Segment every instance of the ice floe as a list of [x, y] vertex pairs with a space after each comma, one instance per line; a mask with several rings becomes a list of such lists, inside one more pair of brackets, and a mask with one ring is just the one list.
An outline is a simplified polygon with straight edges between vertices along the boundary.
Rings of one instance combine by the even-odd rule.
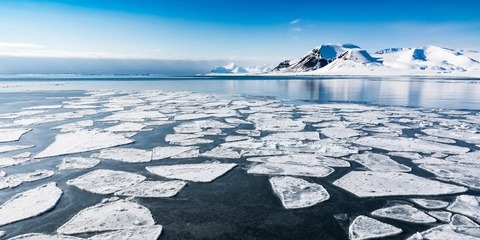
[[410, 172], [411, 168], [397, 162], [393, 160], [389, 157], [385, 155], [374, 153], [369, 152], [365, 152], [361, 154], [356, 154], [351, 156], [350, 159], [351, 160], [358, 162], [369, 169], [373, 171], [394, 172]]
[[11, 188], [17, 187], [25, 182], [32, 182], [50, 177], [54, 175], [54, 171], [42, 169], [37, 170], [33, 171], [35, 172], [19, 173], [13, 174], [0, 178], [0, 189]]
[[380, 238], [392, 236], [402, 233], [401, 229], [366, 216], [360, 215], [353, 220], [349, 227], [349, 239], [354, 240], [370, 239], [375, 238]]
[[101, 160], [93, 158], [75, 157], [67, 157], [62, 159], [62, 162], [56, 167], [60, 170], [82, 169], [87, 169], [92, 168], [99, 164]]
[[121, 190], [115, 192], [115, 195], [124, 196], [142, 197], [161, 198], [165, 198], [175, 196], [187, 183], [183, 181], [172, 180], [174, 181], [144, 181], [131, 186]]
[[449, 204], [449, 202], [438, 200], [431, 199], [417, 198], [411, 198], [409, 200], [418, 205], [424, 208], [429, 209], [441, 209], [447, 207]]
[[27, 233], [29, 234], [25, 234], [14, 237], [9, 239], [10, 240], [80, 240], [84, 238], [79, 238], [71, 236], [61, 235], [50, 235], [39, 233]]
[[121, 123], [117, 125], [110, 127], [109, 127], [105, 129], [106, 131], [115, 132], [136, 132], [140, 131], [148, 125], [142, 124], [144, 123], [128, 122], [124, 122], [126, 123]]
[[26, 149], [35, 147], [35, 145], [0, 145], [0, 153], [2, 153], [14, 151]]
[[447, 210], [464, 215], [470, 217], [477, 222], [480, 223], [480, 197], [473, 196], [469, 195], [461, 195], [456, 197], [456, 199], [451, 205], [447, 207]]
[[118, 230], [139, 228], [137, 227], [153, 226], [155, 223], [150, 211], [145, 207], [136, 203], [124, 200], [119, 200], [110, 202], [101, 203], [85, 209], [76, 214], [75, 216], [66, 223], [57, 229], [57, 233], [71, 235], [76, 234], [97, 232]]
[[352, 129], [343, 127], [327, 127], [329, 128], [324, 128], [320, 129], [321, 133], [326, 136], [330, 138], [349, 138], [361, 135], [361, 133], [363, 132]]
[[441, 179], [447, 180], [472, 188], [476, 189], [480, 189], [480, 165], [465, 164], [457, 163], [453, 164], [453, 163], [445, 160], [446, 164], [434, 163], [424, 164], [420, 164], [419, 167], [430, 172], [434, 174]]
[[372, 212], [372, 216], [388, 218], [399, 220], [407, 222], [423, 224], [427, 224], [436, 222], [436, 219], [426, 214], [426, 213], [406, 204], [398, 205], [379, 209]]
[[313, 166], [303, 165], [289, 164], [267, 163], [264, 163], [252, 166], [247, 172], [250, 174], [273, 175], [299, 176], [316, 177], [325, 177], [329, 175], [335, 171], [331, 168], [326, 166]]
[[424, 133], [429, 135], [438, 137], [455, 139], [467, 142], [474, 144], [480, 144], [480, 134], [478, 133], [473, 133], [466, 131], [455, 130], [447, 129], [437, 129], [429, 128], [431, 129], [426, 129], [422, 130]]
[[65, 124], [59, 126], [53, 127], [51, 128], [54, 129], [60, 129], [60, 132], [64, 133], [65, 132], [72, 132], [76, 131], [81, 130], [88, 127], [92, 127], [94, 123], [93, 120], [83, 120], [85, 121], [81, 121]]
[[6, 157], [0, 157], [0, 168], [12, 166], [17, 165], [28, 161], [31, 159], [28, 157], [24, 158]]
[[354, 141], [354, 143], [361, 145], [382, 149], [389, 151], [417, 152], [424, 153], [434, 153], [438, 152], [450, 154], [461, 154], [470, 151], [469, 148], [427, 141], [419, 139], [399, 137], [373, 136], [368, 136], [366, 137], [362, 137]]
[[152, 151], [152, 160], [159, 160], [172, 157], [189, 151], [197, 149], [194, 147], [172, 146], [168, 146], [166, 147], [155, 147]]
[[114, 231], [96, 235], [88, 239], [91, 240], [109, 240], [113, 239], [118, 240], [157, 240], [160, 235], [162, 231], [162, 225], [152, 225], [154, 226], [138, 227], [132, 228]]
[[67, 181], [67, 184], [72, 185], [84, 190], [95, 193], [100, 194], [111, 194], [144, 181], [147, 177], [133, 173], [122, 171], [118, 171], [103, 169], [99, 169], [90, 172], [86, 174], [73, 179]]
[[92, 154], [91, 158], [107, 159], [125, 162], [131, 163], [150, 162], [152, 158], [152, 151], [142, 150], [143, 149], [127, 148], [110, 148], [106, 149], [102, 149], [99, 153]]
[[467, 191], [466, 188], [454, 185], [431, 180], [407, 173], [397, 172], [381, 172], [359, 171], [352, 171], [334, 182], [335, 185], [344, 189], [354, 194], [359, 197], [399, 196], [408, 195], [416, 196], [421, 195], [439, 195], [459, 193]]
[[283, 205], [287, 209], [291, 209], [304, 208], [309, 207], [321, 202], [328, 200], [330, 197], [329, 193], [319, 184], [311, 183], [302, 179], [286, 176], [288, 177], [273, 177], [269, 180], [273, 190], [280, 199]]
[[156, 174], [163, 177], [184, 180], [196, 182], [210, 182], [223, 175], [229, 171], [237, 165], [233, 163], [202, 163], [198, 164], [184, 164], [176, 165], [154, 166], [149, 166], [145, 168], [150, 172]]
[[20, 128], [18, 129], [0, 129], [0, 143], [10, 142], [14, 141], [18, 141], [21, 137], [24, 134], [32, 130], [33, 129], [25, 128]]
[[428, 214], [433, 217], [434, 217], [440, 221], [443, 222], [447, 223], [450, 222], [451, 216], [452, 218], [452, 213], [447, 211], [429, 211]]
[[221, 147], [218, 147], [214, 148], [209, 151], [202, 153], [201, 156], [206, 157], [213, 158], [232, 159], [237, 159], [241, 157], [240, 153], [236, 151], [229, 149]]
[[400, 157], [409, 159], [413, 160], [417, 160], [423, 158], [419, 153], [409, 152], [388, 152], [387, 155], [392, 156]]
[[56, 183], [49, 183], [17, 194], [0, 206], [0, 226], [26, 219], [37, 216], [50, 210], [56, 205], [62, 194], [62, 190], [56, 186]]
[[110, 132], [106, 132], [97, 130], [81, 130], [75, 132], [60, 134], [55, 137], [55, 141], [49, 146], [44, 150], [35, 156], [35, 158], [44, 158], [48, 157], [64, 155], [68, 154], [86, 152], [105, 148], [128, 144], [134, 142], [133, 140], [124, 137], [119, 135], [114, 134]]
[[267, 141], [318, 141], [320, 140], [319, 133], [317, 132], [286, 132], [284, 133], [274, 133], [270, 134], [267, 136], [262, 138], [262, 140]]
[[248, 158], [247, 161], [253, 162], [268, 163], [291, 164], [295, 165], [318, 166], [341, 167], [350, 167], [350, 164], [346, 161], [339, 159], [321, 156], [313, 154], [292, 154], [294, 155], [274, 156], [258, 157]]

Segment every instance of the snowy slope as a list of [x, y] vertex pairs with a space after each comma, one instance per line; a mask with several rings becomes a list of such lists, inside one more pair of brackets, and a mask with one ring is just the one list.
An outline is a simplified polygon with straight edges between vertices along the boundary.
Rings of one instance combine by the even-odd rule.
[[466, 56], [459, 51], [435, 46], [427, 46], [420, 48], [407, 48], [399, 49], [396, 51], [381, 51], [376, 55], [384, 60], [384, 65], [395, 69], [416, 70], [423, 70], [427, 72], [450, 73], [459, 72], [463, 72], [471, 70], [476, 70], [480, 69], [480, 64], [478, 61]]

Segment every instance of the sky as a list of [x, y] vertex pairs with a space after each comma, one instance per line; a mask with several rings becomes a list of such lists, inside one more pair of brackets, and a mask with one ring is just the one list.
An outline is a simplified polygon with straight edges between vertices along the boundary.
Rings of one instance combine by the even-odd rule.
[[[161, 1], [139, 0], [1, 0], [0, 5], [0, 73], [75, 72], [114, 72], [126, 69], [131, 72], [156, 72], [169, 74], [167, 65], [184, 64], [183, 68], [190, 68], [191, 72], [202, 71], [201, 62], [205, 69], [232, 61], [245, 65], [275, 64], [282, 60], [300, 57], [314, 47], [324, 43], [353, 43], [371, 51], [392, 47], [420, 47], [426, 45], [435, 45], [453, 48], [480, 50], [480, 0], [439, 1], [423, 0], [382, 1], [378, 0], [362, 1], [345, 0], [337, 1], [287, 0], [283, 1], [243, 0], [165, 0]], [[83, 67], [76, 69], [74, 60], [81, 62]]]

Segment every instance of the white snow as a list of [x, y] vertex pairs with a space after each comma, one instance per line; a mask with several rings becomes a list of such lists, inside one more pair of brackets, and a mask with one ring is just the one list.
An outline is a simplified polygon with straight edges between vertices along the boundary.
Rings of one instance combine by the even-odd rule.
[[143, 149], [127, 148], [110, 148], [106, 149], [102, 149], [99, 153], [92, 154], [91, 158], [107, 159], [125, 162], [132, 163], [150, 162], [152, 158], [152, 151], [142, 150]]
[[322, 128], [320, 129], [321, 133], [330, 138], [349, 138], [361, 135], [361, 133], [363, 132], [352, 129], [344, 127], [331, 127], [327, 128]]
[[359, 171], [352, 171], [334, 182], [333, 184], [346, 190], [354, 194], [359, 197], [399, 196], [410, 195], [439, 195], [459, 193], [467, 191], [466, 188], [427, 179], [411, 174], [399, 172], [381, 172]]
[[49, 146], [44, 150], [36, 155], [35, 158], [44, 158], [69, 154], [76, 153], [86, 152], [105, 148], [128, 144], [134, 142], [133, 140], [124, 137], [119, 135], [116, 135], [110, 132], [106, 132], [97, 130], [81, 130], [75, 132], [60, 134], [55, 137], [55, 141]]
[[372, 216], [388, 218], [399, 220], [412, 223], [427, 224], [436, 222], [436, 219], [426, 214], [426, 213], [406, 204], [397, 205], [376, 210], [372, 212]]
[[321, 185], [309, 182], [302, 179], [286, 176], [288, 177], [273, 177], [269, 180], [273, 190], [282, 202], [283, 206], [287, 209], [291, 209], [304, 208], [312, 206], [324, 201], [328, 200], [330, 196], [326, 190]]
[[138, 227], [132, 228], [114, 231], [96, 235], [88, 239], [90, 240], [113, 240], [111, 239], [118, 240], [157, 240], [162, 232], [162, 225], [152, 225], [154, 226]]
[[49, 183], [17, 194], [0, 206], [0, 226], [37, 216], [50, 210], [55, 207], [62, 194], [62, 190], [56, 186], [56, 183]]
[[433, 217], [434, 217], [440, 221], [443, 222], [447, 223], [450, 222], [451, 216], [452, 218], [452, 213], [447, 211], [429, 211], [428, 214]]
[[231, 62], [224, 66], [219, 66], [214, 68], [210, 73], [213, 74], [235, 74], [244, 73], [248, 73], [248, 71], [244, 68], [239, 66], [234, 63]]
[[0, 143], [10, 142], [14, 141], [18, 141], [21, 137], [24, 134], [32, 130], [33, 129], [25, 128], [21, 128], [19, 129], [0, 129]]
[[320, 140], [319, 133], [317, 132], [284, 132], [282, 133], [275, 133], [269, 134], [269, 135], [262, 138], [262, 140], [267, 141], [316, 141]]
[[186, 184], [187, 182], [174, 180], [175, 181], [144, 181], [116, 192], [115, 191], [115, 195], [124, 196], [143, 197], [162, 198], [166, 198], [175, 196]]
[[39, 233], [27, 233], [29, 234], [25, 234], [14, 237], [9, 239], [10, 240], [81, 240], [84, 238], [79, 238], [71, 236], [61, 235], [50, 235]]
[[186, 164], [176, 165], [154, 166], [149, 166], [145, 168], [150, 172], [156, 174], [163, 177], [184, 180], [198, 182], [210, 182], [223, 175], [229, 171], [237, 165], [233, 163], [202, 163], [198, 164]]
[[349, 239], [353, 240], [357, 240], [377, 238], [387, 237], [396, 235], [401, 233], [403, 231], [398, 228], [388, 224], [384, 223], [372, 218], [366, 216], [360, 215], [353, 220], [349, 227]]
[[64, 133], [65, 132], [72, 132], [84, 129], [88, 127], [92, 127], [94, 123], [93, 120], [83, 120], [85, 121], [81, 121], [65, 124], [58, 126], [50, 128], [53, 129], [60, 129], [60, 132]]
[[35, 170], [34, 172], [20, 173], [12, 174], [5, 177], [0, 178], [0, 189], [11, 188], [17, 187], [25, 182], [32, 182], [50, 177], [54, 175], [54, 171], [42, 169], [38, 169], [40, 170]]
[[107, 131], [114, 132], [138, 132], [140, 131], [147, 126], [147, 125], [143, 123], [129, 122], [125, 122], [114, 126], [106, 128], [105, 130]]
[[275, 175], [299, 176], [316, 177], [325, 177], [329, 175], [335, 171], [331, 168], [326, 166], [313, 166], [303, 165], [289, 164], [267, 163], [263, 163], [261, 164], [255, 165], [246, 171], [250, 174]]
[[434, 163], [420, 164], [419, 167], [430, 172], [434, 174], [439, 178], [447, 180], [475, 189], [480, 189], [480, 164], [464, 164], [452, 162], [445, 160], [443, 161], [447, 163], [440, 163], [442, 162]]
[[28, 157], [24, 158], [4, 157], [0, 157], [0, 168], [12, 166], [16, 165], [21, 164], [30, 160], [30, 158]]
[[423, 129], [422, 131], [427, 134], [433, 136], [447, 138], [461, 140], [469, 143], [476, 144], [480, 144], [480, 133], [473, 133], [466, 131], [457, 130], [441, 129]]
[[276, 156], [256, 157], [248, 158], [247, 161], [254, 162], [267, 163], [290, 164], [294, 165], [317, 166], [341, 167], [350, 167], [350, 164], [346, 161], [339, 159], [327, 157], [320, 156], [313, 154], [294, 154], [290, 155]]
[[218, 147], [214, 148], [201, 154], [201, 156], [206, 157], [213, 158], [232, 159], [238, 159], [242, 156], [238, 152], [233, 150], [221, 147]]
[[411, 168], [395, 161], [389, 157], [385, 155], [374, 153], [369, 152], [365, 152], [361, 154], [356, 154], [351, 156], [350, 159], [351, 160], [358, 162], [363, 165], [369, 169], [373, 171], [392, 172], [410, 172]]
[[100, 160], [94, 158], [74, 157], [65, 157], [67, 158], [63, 158], [62, 162], [56, 167], [60, 170], [85, 169], [89, 169], [94, 167], [100, 163]]
[[67, 181], [67, 184], [72, 185], [84, 190], [95, 193], [100, 194], [111, 194], [113, 193], [134, 185], [143, 181], [146, 179], [144, 176], [133, 173], [122, 171], [118, 171], [103, 169], [98, 169], [73, 179]]
[[123, 200], [113, 201], [114, 202], [101, 203], [85, 209], [76, 214], [75, 216], [66, 223], [57, 229], [57, 232], [61, 234], [68, 234], [70, 235], [75, 234], [127, 229], [131, 229], [143, 226], [153, 226], [155, 222], [149, 210], [143, 206], [136, 203]]

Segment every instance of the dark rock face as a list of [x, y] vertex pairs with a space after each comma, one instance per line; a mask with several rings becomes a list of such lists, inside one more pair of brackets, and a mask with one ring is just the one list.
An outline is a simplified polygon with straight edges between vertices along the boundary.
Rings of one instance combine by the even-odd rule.
[[292, 60], [286, 60], [282, 62], [276, 67], [271, 71], [276, 72], [280, 71], [281, 72], [299, 72], [312, 71], [324, 67], [335, 59], [325, 59], [321, 57], [320, 53], [319, 48], [315, 48], [307, 55], [302, 58], [297, 62], [292, 63]]

